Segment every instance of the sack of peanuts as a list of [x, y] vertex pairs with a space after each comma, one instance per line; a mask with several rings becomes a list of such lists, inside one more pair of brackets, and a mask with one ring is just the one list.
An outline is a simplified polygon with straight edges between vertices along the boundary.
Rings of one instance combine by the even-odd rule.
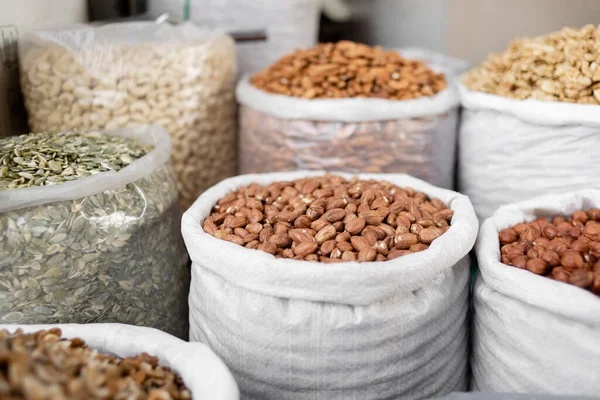
[[317, 43], [319, 28], [319, 20], [321, 0], [263, 0], [259, 2], [243, 0], [159, 0], [148, 0], [148, 8], [151, 14], [157, 15], [167, 12], [176, 17], [189, 20], [203, 27], [231, 31], [250, 31], [261, 29], [266, 30], [267, 40], [258, 42], [242, 42], [237, 44], [237, 57], [240, 72], [244, 74], [259, 71], [275, 61], [283, 55], [298, 48], [310, 47]]
[[367, 174], [354, 177], [346, 174], [326, 175], [322, 172], [298, 172], [245, 175], [227, 179], [205, 192], [183, 216], [182, 233], [193, 262], [190, 296], [190, 340], [206, 343], [224, 360], [236, 378], [245, 399], [309, 399], [322, 394], [329, 398], [428, 398], [467, 389], [467, 322], [469, 267], [468, 254], [475, 241], [478, 225], [473, 209], [467, 197], [405, 175]]
[[472, 362], [473, 388], [479, 391], [541, 393], [596, 396], [600, 390], [599, 371], [600, 363], [600, 190], [587, 190], [557, 195], [548, 195], [501, 207], [482, 225], [477, 246], [480, 274], [476, 281], [474, 292], [474, 333]]
[[231, 374], [223, 362], [205, 345], [198, 343], [188, 343], [155, 329], [119, 324], [61, 324], [55, 325], [0, 325], [0, 347], [3, 353], [0, 392], [0, 398], [15, 399], [47, 398], [51, 392], [53, 399], [86, 399], [131, 398], [185, 400], [239, 400], [239, 391]]
[[26, 34], [20, 43], [21, 86], [23, 91], [31, 129], [36, 132], [81, 129], [109, 129], [138, 124], [159, 124], [167, 130], [173, 142], [172, 165], [178, 180], [179, 197], [182, 209], [186, 209], [202, 191], [236, 172], [235, 137], [236, 106], [234, 96], [236, 68], [234, 41], [229, 37], [218, 33], [204, 31], [190, 24], [176, 26], [148, 22], [103, 25], [98, 27], [84, 26], [63, 30], [41, 31]]
[[297, 51], [286, 56], [265, 70], [251, 77], [245, 77], [238, 84], [236, 95], [240, 105], [239, 159], [241, 173], [255, 173], [298, 170], [334, 170], [355, 173], [406, 173], [445, 188], [453, 187], [458, 105], [458, 95], [443, 73], [436, 72], [423, 62], [405, 59], [397, 53], [350, 42], [344, 41], [335, 44], [321, 44], [311, 49]]
[[463, 109], [459, 135], [459, 189], [469, 196], [481, 221], [489, 217], [499, 206], [524, 200], [543, 194], [561, 193], [600, 186], [600, 160], [595, 151], [600, 145], [600, 67], [595, 63], [600, 54], [600, 31], [591, 25], [578, 30], [567, 28], [545, 36], [515, 40], [504, 53], [490, 56], [484, 63], [467, 74], [458, 88]]
[[177, 202], [176, 182], [169, 164], [170, 140], [163, 128], [156, 126], [138, 126], [102, 132], [95, 131], [28, 134], [0, 140], [0, 323], [18, 324], [116, 322], [153, 327], [185, 339], [188, 335], [188, 317], [187, 294], [190, 276], [184, 244], [180, 234], [180, 212]]

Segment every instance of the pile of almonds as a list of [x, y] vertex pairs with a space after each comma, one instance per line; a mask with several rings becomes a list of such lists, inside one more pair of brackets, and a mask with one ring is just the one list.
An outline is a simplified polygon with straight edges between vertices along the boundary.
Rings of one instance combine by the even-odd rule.
[[373, 47], [349, 41], [341, 41], [337, 43], [322, 43], [311, 49], [299, 50], [285, 56], [269, 67], [253, 76], [251, 82], [255, 87], [271, 93], [311, 99], [318, 98], [374, 97], [395, 100], [406, 100], [433, 95], [445, 89], [447, 83], [444, 74], [434, 72], [421, 61], [405, 59], [393, 51], [386, 51], [379, 47]]
[[264, 187], [255, 183], [228, 194], [215, 205], [210, 216], [203, 221], [204, 230], [215, 237], [232, 242], [250, 249], [262, 250], [279, 258], [326, 262], [356, 261], [361, 262], [390, 260], [400, 256], [425, 250], [436, 239], [448, 230], [453, 213], [440, 199], [430, 200], [426, 194], [409, 188], [402, 188], [385, 181], [350, 179], [329, 175], [286, 182], [276, 182]]
[[578, 29], [565, 27], [560, 31], [532, 38], [520, 38], [513, 41], [504, 53], [490, 55], [481, 66], [475, 68], [465, 76], [464, 82], [470, 89], [521, 100], [532, 99], [547, 101], [556, 101], [600, 105], [600, 27], [588, 25]]
[[5, 330], [0, 330], [0, 400], [92, 400], [96, 399], [109, 400], [125, 399], [146, 400], [186, 400], [192, 398], [190, 392], [183, 383], [180, 377], [168, 368], [158, 365], [158, 359], [145, 353], [132, 358], [122, 358], [100, 353], [87, 347], [81, 339], [63, 339], [61, 330], [56, 328], [25, 335], [20, 329], [12, 334]]
[[540, 218], [530, 223], [521, 223], [509, 228], [499, 231], [499, 239], [501, 247], [501, 261], [505, 264], [529, 271], [542, 276], [589, 290], [600, 297], [600, 209], [591, 209], [586, 212], [581, 210], [574, 212], [570, 219], [559, 216], [555, 217], [550, 221], [544, 218]]

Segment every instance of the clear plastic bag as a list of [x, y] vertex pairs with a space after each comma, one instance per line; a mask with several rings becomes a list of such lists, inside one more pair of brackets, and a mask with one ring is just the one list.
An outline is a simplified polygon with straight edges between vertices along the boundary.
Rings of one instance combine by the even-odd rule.
[[107, 134], [139, 138], [156, 146], [152, 152], [119, 171], [102, 173], [55, 185], [0, 191], [0, 323], [16, 323], [20, 324], [118, 322], [153, 327], [183, 338], [188, 337], [188, 317], [187, 296], [190, 278], [186, 252], [181, 238], [176, 183], [168, 162], [171, 148], [169, 138], [160, 127], [139, 127], [112, 131]]
[[62, 131], [76, 129], [109, 129], [139, 124], [159, 124], [167, 130], [173, 142], [172, 165], [178, 179], [180, 204], [183, 209], [187, 208], [202, 191], [236, 172], [235, 120], [236, 106], [234, 96], [236, 68], [234, 41], [226, 35], [202, 30], [190, 24], [176, 26], [147, 22], [103, 25], [99, 27], [81, 26], [66, 30], [40, 31], [27, 34], [22, 39], [20, 49], [21, 84], [29, 117], [30, 128], [34, 131]]

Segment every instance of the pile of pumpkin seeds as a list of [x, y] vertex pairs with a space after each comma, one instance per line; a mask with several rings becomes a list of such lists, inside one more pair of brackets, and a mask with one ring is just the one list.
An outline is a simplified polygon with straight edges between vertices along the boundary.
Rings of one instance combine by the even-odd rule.
[[[186, 253], [180, 231], [175, 179], [168, 162], [142, 179], [114, 189], [78, 199], [54, 202], [0, 213], [0, 323], [23, 323], [32, 324], [115, 322], [154, 327], [183, 338], [187, 338], [188, 322], [187, 297], [190, 279]], [[32, 134], [0, 140], [0, 190], [18, 190], [23, 187], [57, 184], [106, 171], [117, 171], [152, 151], [152, 147], [126, 138], [102, 135], [97, 133], [62, 133], [58, 134]]]

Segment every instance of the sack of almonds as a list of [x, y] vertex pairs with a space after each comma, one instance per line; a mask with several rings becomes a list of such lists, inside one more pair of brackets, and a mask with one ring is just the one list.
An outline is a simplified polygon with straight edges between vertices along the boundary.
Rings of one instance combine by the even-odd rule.
[[225, 180], [204, 193], [183, 216], [182, 232], [193, 263], [190, 296], [190, 340], [206, 343], [224, 360], [234, 375], [245, 399], [310, 399], [320, 395], [330, 398], [429, 398], [467, 389], [467, 321], [469, 269], [469, 253], [477, 236], [478, 223], [468, 197], [405, 175], [367, 174], [356, 177], [347, 174], [325, 175], [321, 172], [297, 172], [245, 175]]
[[199, 343], [189, 343], [154, 329], [118, 324], [0, 325], [0, 347], [3, 356], [0, 365], [0, 398], [7, 400], [43, 399], [50, 398], [58, 400], [89, 399], [140, 399], [189, 400], [194, 399], [239, 400], [239, 391], [233, 377], [224, 364], [207, 346]]
[[297, 51], [282, 58], [268, 68], [239, 82], [236, 93], [240, 108], [239, 156], [241, 173], [255, 173], [299, 170], [333, 170], [355, 173], [406, 173], [445, 188], [453, 187], [458, 105], [458, 95], [443, 73], [434, 72], [442, 68], [427, 65], [421, 61], [405, 59], [395, 52], [346, 41], [335, 43], [320, 44], [315, 48]]
[[109, 129], [140, 124], [159, 124], [167, 130], [173, 143], [172, 166], [178, 181], [179, 198], [182, 211], [188, 207], [202, 191], [236, 172], [236, 107], [234, 89], [236, 73], [235, 46], [233, 40], [226, 35], [202, 30], [190, 24], [174, 26], [149, 22], [110, 24], [97, 27], [86, 26], [63, 30], [39, 31], [26, 34], [20, 43], [21, 85], [29, 118], [29, 125], [33, 131], [63, 131], [77, 129]]
[[599, 370], [600, 362], [600, 190], [585, 190], [558, 195], [548, 195], [501, 207], [482, 225], [476, 250], [480, 272], [474, 287], [474, 332], [472, 361], [473, 387], [477, 391], [540, 393], [597, 396], [600, 390]]
[[543, 36], [515, 40], [504, 53], [490, 55], [485, 62], [465, 75], [459, 89], [463, 109], [459, 137], [459, 189], [469, 196], [481, 221], [489, 217], [499, 206], [524, 200], [544, 194], [561, 193], [600, 186], [600, 160], [596, 150], [600, 144], [600, 29], [591, 25], [578, 29], [564, 28], [560, 31]]
[[104, 132], [97, 131], [29, 134], [0, 139], [0, 323], [73, 323], [116, 322], [153, 327], [183, 338], [188, 336], [188, 317], [187, 296], [189, 285], [188, 258], [181, 238], [176, 183], [169, 162], [171, 147], [168, 135], [159, 126], [139, 126]]

